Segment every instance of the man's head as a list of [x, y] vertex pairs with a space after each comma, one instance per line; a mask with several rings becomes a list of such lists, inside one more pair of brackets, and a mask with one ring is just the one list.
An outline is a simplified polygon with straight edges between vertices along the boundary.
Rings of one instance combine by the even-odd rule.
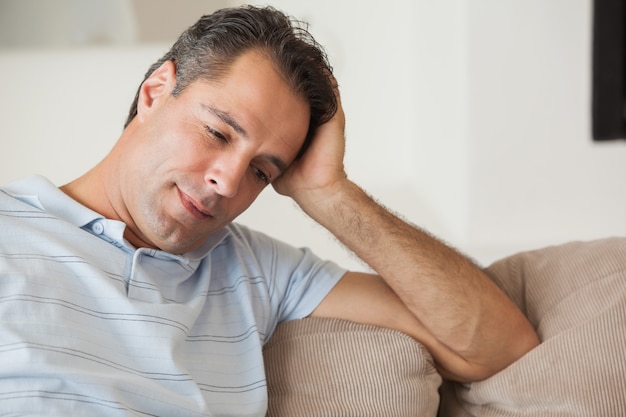
[[[316, 128], [331, 118], [338, 109], [332, 79], [332, 68], [328, 62], [325, 52], [301, 23], [294, 20], [274, 8], [268, 7], [243, 6], [239, 8], [222, 9], [210, 15], [206, 15], [183, 33], [168, 52], [150, 67], [145, 76], [144, 81], [166, 61], [172, 61], [176, 69], [176, 85], [172, 93], [175, 97], [196, 80], [215, 80], [224, 74], [235, 60], [247, 51], [257, 50], [267, 55], [296, 94], [301, 96], [310, 105], [310, 119], [308, 132], [300, 153], [304, 152], [308, 146]], [[138, 92], [131, 106], [125, 126], [129, 124], [137, 113]]]
[[91, 208], [109, 218], [120, 220], [126, 224], [124, 236], [133, 246], [158, 248], [173, 253], [185, 253], [201, 246], [207, 237], [224, 227], [250, 206], [263, 189], [285, 173], [307, 146], [316, 128], [334, 115], [338, 106], [331, 69], [322, 50], [305, 30], [298, 27], [282, 13], [270, 8], [243, 7], [239, 9], [227, 9], [205, 17], [183, 34], [169, 52], [151, 67], [140, 86], [124, 130], [112, 150], [98, 166], [65, 190], [80, 201], [89, 202]]

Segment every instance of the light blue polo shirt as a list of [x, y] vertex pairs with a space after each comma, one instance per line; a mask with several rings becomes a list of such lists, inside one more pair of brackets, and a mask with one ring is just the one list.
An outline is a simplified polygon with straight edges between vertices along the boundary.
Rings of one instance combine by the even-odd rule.
[[267, 403], [262, 348], [279, 322], [308, 316], [346, 271], [315, 256], [307, 249], [297, 249], [235, 223], [212, 236], [202, 247], [186, 255], [175, 255], [152, 249], [134, 249], [123, 239], [124, 223], [107, 219], [72, 200], [45, 178], [34, 176], [0, 189], [0, 415], [106, 416], [264, 416]]

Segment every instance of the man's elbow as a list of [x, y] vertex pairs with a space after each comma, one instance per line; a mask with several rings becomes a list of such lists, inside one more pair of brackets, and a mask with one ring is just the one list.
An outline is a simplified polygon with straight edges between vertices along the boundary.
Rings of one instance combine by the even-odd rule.
[[443, 378], [464, 383], [477, 382], [488, 378], [496, 374], [511, 365], [539, 345], [540, 341], [535, 331], [530, 326], [522, 331], [518, 332], [515, 337], [499, 349], [488, 354], [483, 351], [470, 356], [470, 355], [465, 356], [461, 355], [458, 362], [449, 363], [450, 367], [440, 366], [438, 367]]

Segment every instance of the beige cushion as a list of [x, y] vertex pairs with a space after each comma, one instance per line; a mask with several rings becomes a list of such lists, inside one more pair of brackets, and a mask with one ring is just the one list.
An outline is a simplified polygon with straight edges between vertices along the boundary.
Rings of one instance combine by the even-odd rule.
[[442, 392], [442, 417], [501, 416], [583, 416], [626, 417], [626, 238], [613, 238], [590, 242], [576, 242], [515, 255], [494, 264], [487, 269], [494, 279], [523, 310], [537, 330], [542, 341], [541, 345], [504, 370], [487, 380], [467, 385], [445, 383]]
[[432, 357], [422, 345], [407, 335], [393, 330], [333, 319], [308, 318], [286, 322], [280, 325], [264, 349], [269, 399], [268, 417], [289, 417], [388, 416], [425, 417], [436, 416], [439, 402], [438, 389], [442, 380], [434, 368]]

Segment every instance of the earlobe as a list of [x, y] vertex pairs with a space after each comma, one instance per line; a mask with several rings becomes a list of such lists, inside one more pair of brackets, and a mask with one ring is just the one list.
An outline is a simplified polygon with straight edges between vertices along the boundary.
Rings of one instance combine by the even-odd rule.
[[141, 118], [143, 115], [152, 110], [156, 103], [158, 103], [160, 98], [170, 94], [175, 85], [176, 73], [175, 64], [171, 61], [166, 61], [149, 76], [145, 79], [140, 88], [137, 106], [137, 116]]

